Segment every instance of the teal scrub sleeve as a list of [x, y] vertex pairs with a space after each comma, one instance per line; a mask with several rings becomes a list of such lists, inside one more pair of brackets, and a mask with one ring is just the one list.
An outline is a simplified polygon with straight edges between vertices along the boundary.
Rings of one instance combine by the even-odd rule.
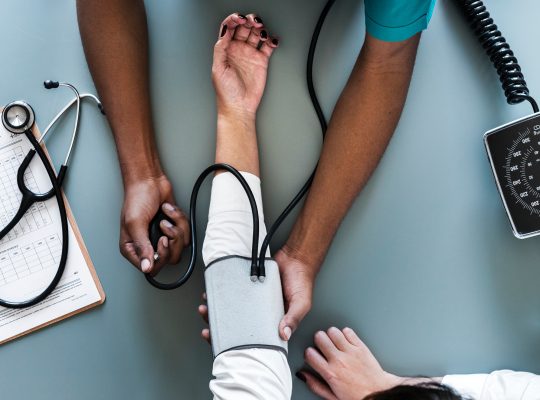
[[394, 42], [404, 40], [427, 28], [430, 19], [432, 15], [436, 0], [365, 0], [366, 29], [369, 34], [380, 40]]

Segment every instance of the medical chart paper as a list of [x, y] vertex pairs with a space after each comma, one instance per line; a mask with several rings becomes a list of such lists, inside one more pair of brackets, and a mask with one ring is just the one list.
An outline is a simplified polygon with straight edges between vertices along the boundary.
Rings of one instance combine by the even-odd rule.
[[[12, 301], [24, 301], [40, 293], [51, 281], [57, 269], [62, 247], [62, 233], [57, 201], [54, 197], [44, 202], [35, 204], [28, 210], [23, 218], [7, 236], [0, 240], [0, 298]], [[68, 206], [69, 221], [69, 248], [66, 268], [57, 287], [50, 296], [35, 306], [25, 309], [8, 309], [0, 306], [0, 344], [102, 303], [105, 297], [103, 291]], [[22, 196], [16, 182], [18, 167], [32, 146], [24, 134], [18, 135], [11, 134], [0, 123], [0, 229], [6, 225], [16, 213]], [[24, 179], [28, 188], [37, 193], [43, 193], [52, 188], [45, 170], [36, 154], [25, 174]]]

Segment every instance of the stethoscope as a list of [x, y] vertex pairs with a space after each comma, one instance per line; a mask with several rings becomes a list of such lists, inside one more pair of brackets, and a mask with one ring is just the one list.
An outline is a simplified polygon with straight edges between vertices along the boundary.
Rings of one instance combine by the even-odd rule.
[[[74, 92], [75, 96], [52, 120], [37, 140], [32, 131], [35, 121], [35, 113], [31, 106], [23, 101], [15, 101], [10, 103], [3, 109], [1, 117], [4, 127], [14, 135], [24, 134], [28, 139], [33, 147], [26, 155], [17, 171], [17, 184], [22, 196], [19, 208], [12, 220], [0, 231], [0, 241], [4, 238], [20, 221], [31, 206], [38, 202], [42, 202], [55, 197], [58, 204], [62, 230], [62, 248], [61, 255], [57, 270], [51, 282], [41, 293], [25, 301], [16, 302], [0, 299], [0, 306], [17, 309], [30, 307], [40, 302], [50, 295], [56, 287], [62, 276], [66, 266], [69, 244], [68, 240], [69, 236], [67, 212], [61, 188], [66, 175], [74, 146], [78, 134], [81, 100], [87, 98], [92, 99], [97, 105], [100, 110], [104, 115], [103, 106], [97, 97], [92, 94], [80, 94], [74, 86], [68, 83], [47, 80], [43, 83], [46, 89], [58, 88], [60, 86], [68, 87]], [[42, 146], [45, 138], [55, 123], [76, 103], [76, 117], [69, 147], [64, 162], [56, 175], [52, 164]], [[46, 171], [52, 186], [50, 190], [44, 193], [35, 193], [27, 187], [24, 176], [32, 160], [37, 153]]]

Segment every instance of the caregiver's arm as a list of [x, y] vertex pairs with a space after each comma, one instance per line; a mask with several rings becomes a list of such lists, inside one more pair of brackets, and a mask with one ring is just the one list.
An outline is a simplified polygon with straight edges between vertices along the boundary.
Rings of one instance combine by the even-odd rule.
[[[144, 272], [155, 272], [165, 264], [178, 262], [182, 250], [189, 240], [189, 231], [187, 220], [175, 204], [172, 186], [161, 166], [154, 136], [149, 92], [148, 38], [145, 8], [142, 0], [77, 0], [77, 9], [80, 31], [88, 63], [114, 135], [123, 179], [125, 195], [121, 222], [120, 251], [131, 263]], [[161, 225], [167, 236], [160, 239], [158, 247], [159, 261], [154, 265], [153, 255], [154, 251], [148, 237], [148, 224], [164, 202], [163, 211], [174, 220], [175, 226]]]
[[313, 283], [339, 225], [358, 194], [364, 186], [378, 163], [395, 129], [404, 105], [413, 69], [420, 33], [403, 42], [386, 42], [376, 39], [368, 34], [360, 54], [346, 86], [337, 103], [329, 125], [320, 160], [313, 184], [302, 210], [285, 245], [276, 256], [281, 269], [287, 312], [280, 326], [282, 337], [287, 340], [310, 308]]

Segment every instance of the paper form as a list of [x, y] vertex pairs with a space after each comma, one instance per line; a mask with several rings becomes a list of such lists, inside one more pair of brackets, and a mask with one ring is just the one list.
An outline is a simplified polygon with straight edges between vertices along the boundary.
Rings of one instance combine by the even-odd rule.
[[[58, 205], [55, 197], [44, 202], [34, 204], [9, 234], [0, 241], [0, 298], [11, 301], [23, 301], [39, 294], [51, 281], [57, 270], [62, 248], [62, 232]], [[63, 276], [54, 292], [39, 304], [27, 309], [17, 310], [0, 307], [0, 343], [93, 305], [101, 303], [103, 299], [85, 258], [81, 247], [70, 222], [69, 227], [69, 246], [67, 264]], [[11, 134], [0, 123], [0, 229], [7, 225], [18, 209], [22, 195], [17, 185], [17, 172], [20, 164], [32, 146], [24, 134], [18, 135]], [[37, 193], [43, 193], [49, 190], [51, 186], [45, 169], [36, 154], [24, 176], [28, 188]]]

